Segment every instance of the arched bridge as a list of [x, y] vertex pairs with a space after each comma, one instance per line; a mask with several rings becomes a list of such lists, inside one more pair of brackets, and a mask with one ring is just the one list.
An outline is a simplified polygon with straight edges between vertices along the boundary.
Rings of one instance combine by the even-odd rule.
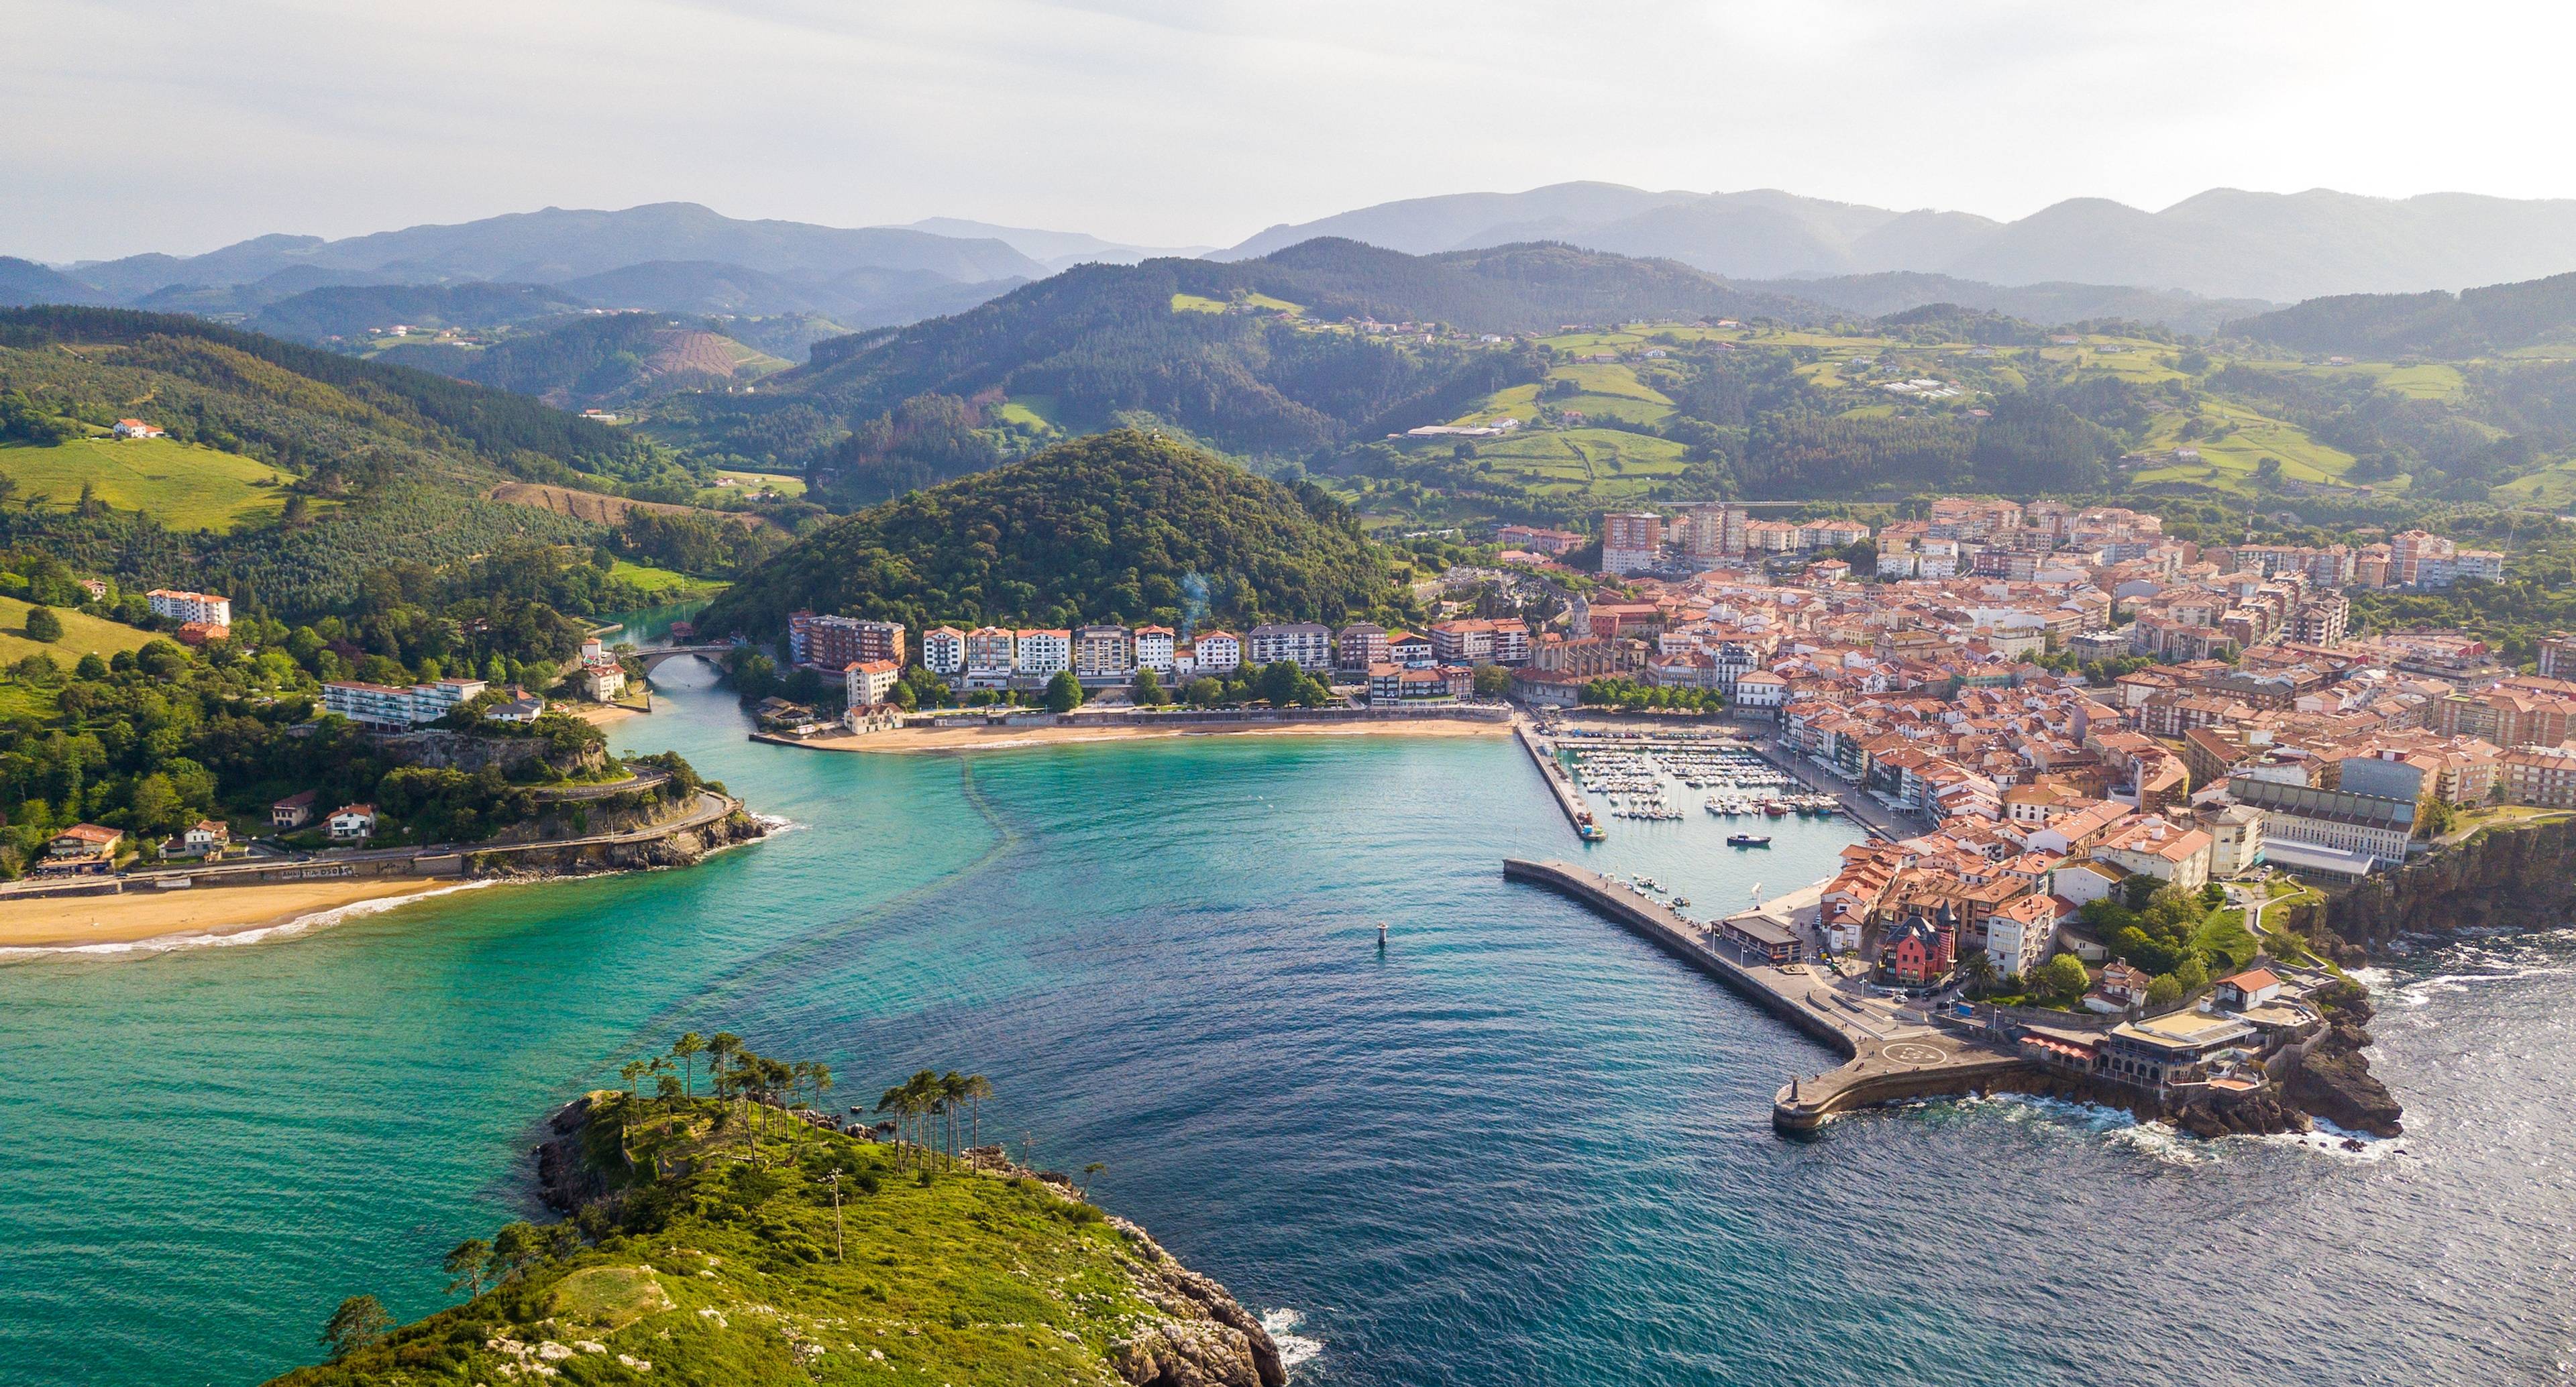
[[696, 657], [720, 666], [722, 657], [734, 647], [723, 642], [697, 645], [652, 647], [637, 650], [634, 655], [641, 663], [647, 676], [666, 661], [677, 658]]

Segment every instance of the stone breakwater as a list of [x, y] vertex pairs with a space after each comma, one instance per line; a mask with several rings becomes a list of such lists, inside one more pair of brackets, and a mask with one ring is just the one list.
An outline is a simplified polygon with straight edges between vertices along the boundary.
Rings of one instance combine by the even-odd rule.
[[1918, 1097], [1952, 1095], [1975, 1091], [2029, 1068], [2027, 1060], [1980, 1037], [1912, 1020], [1880, 1000], [1855, 998], [1834, 988], [1829, 977], [1801, 964], [1773, 965], [1738, 951], [1661, 903], [1642, 896], [1603, 875], [1568, 863], [1505, 859], [1505, 878], [1543, 887], [1572, 898], [1716, 978], [1753, 1003], [1845, 1057], [1839, 1068], [1784, 1083], [1775, 1098], [1773, 1124], [1784, 1131], [1811, 1131], [1839, 1112]]
[[1927, 1018], [1878, 999], [1845, 992], [1809, 965], [1755, 962], [1662, 904], [1598, 873], [1568, 863], [1505, 859], [1505, 878], [1557, 891], [1660, 946], [1844, 1057], [1840, 1066], [1784, 1083], [1774, 1097], [1773, 1123], [1781, 1132], [1811, 1132], [1842, 1112], [1918, 1099], [1998, 1092], [2028, 1092], [2115, 1107], [2201, 1135], [2305, 1133], [2318, 1118], [2343, 1129], [2383, 1136], [2399, 1135], [2399, 1106], [2366, 1066], [2368, 1002], [2362, 988], [2340, 983], [2318, 995], [2326, 1024], [2316, 1036], [2275, 1056], [2267, 1066], [2268, 1084], [2245, 1093], [2203, 1085], [2147, 1088], [2034, 1062], [2020, 1051], [2012, 1028]]

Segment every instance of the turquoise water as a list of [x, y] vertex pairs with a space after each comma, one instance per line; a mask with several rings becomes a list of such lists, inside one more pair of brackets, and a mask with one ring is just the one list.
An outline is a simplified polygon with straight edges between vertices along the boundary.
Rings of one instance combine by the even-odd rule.
[[[917, 758], [845, 756], [755, 745], [700, 666], [664, 668], [655, 716], [617, 727], [619, 746], [676, 748], [793, 829], [684, 872], [468, 891], [285, 939], [150, 955], [0, 962], [0, 1383], [252, 1382], [310, 1356], [317, 1324], [341, 1296], [371, 1290], [405, 1317], [439, 1306], [438, 1252], [524, 1210], [526, 1154], [542, 1114], [683, 1028], [739, 1030], [761, 1051], [827, 1059], [853, 1102], [921, 1066], [982, 1070], [999, 1090], [986, 1126], [1060, 1167], [1106, 1162], [1096, 1193], [1312, 1346], [1295, 1377], [1313, 1384], [2566, 1381], [2569, 1085], [2560, 1070], [2576, 940], [2446, 949], [2390, 976], [2378, 1066], [2409, 1104], [2413, 1136], [2358, 1157], [2283, 1143], [2191, 1143], [2084, 1110], [2010, 1102], [1940, 1104], [1843, 1120], [1810, 1142], [1773, 1136], [1766, 1104], [1780, 1077], [1831, 1057], [1569, 903], [1499, 881], [1501, 856], [1578, 852], [1515, 745], [1497, 739], [1239, 738]], [[1849, 835], [1838, 825], [1782, 820], [1769, 853], [1732, 853], [1704, 814], [1677, 826], [1617, 822], [1595, 861], [1674, 882], [1706, 908], [1820, 876]]]

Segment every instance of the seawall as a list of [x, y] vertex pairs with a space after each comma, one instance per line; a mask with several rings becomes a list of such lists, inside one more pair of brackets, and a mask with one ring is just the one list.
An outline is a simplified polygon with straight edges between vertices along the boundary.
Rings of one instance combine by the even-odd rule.
[[1608, 883], [1602, 875], [1561, 863], [1506, 859], [1503, 865], [1505, 879], [1541, 886], [1576, 900], [1712, 976], [1790, 1025], [1848, 1059], [1856, 1055], [1862, 1031], [1856, 1026], [1822, 1014], [1759, 974], [1778, 974], [1775, 968], [1742, 965], [1701, 943], [1696, 931], [1667, 907], [1641, 899]]

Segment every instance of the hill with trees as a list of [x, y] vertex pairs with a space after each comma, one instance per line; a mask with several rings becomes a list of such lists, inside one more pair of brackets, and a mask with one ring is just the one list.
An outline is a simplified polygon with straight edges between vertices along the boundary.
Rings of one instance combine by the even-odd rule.
[[446, 344], [398, 345], [377, 354], [376, 360], [452, 376], [568, 409], [626, 402], [648, 393], [725, 385], [738, 377], [753, 378], [785, 365], [690, 320], [652, 313], [622, 313], [578, 317], [551, 330], [507, 338], [487, 347]]
[[1339, 621], [1392, 606], [1399, 599], [1384, 552], [1362, 536], [1352, 514], [1311, 485], [1292, 490], [1168, 438], [1125, 429], [1047, 448], [1024, 461], [909, 494], [831, 522], [749, 572], [700, 615], [699, 629], [774, 636], [792, 611], [845, 612], [913, 623], [1070, 625], [1085, 621], [1246, 624], [1263, 619]]
[[[858, 437], [874, 419], [893, 423], [904, 402], [935, 394], [970, 402], [977, 427], [994, 428], [1005, 403], [1016, 402], [1054, 434], [1090, 432], [1141, 415], [1234, 452], [1294, 457], [1380, 433], [1441, 420], [1464, 401], [1537, 376], [1535, 366], [1515, 359], [1502, 337], [1599, 319], [1773, 315], [1809, 320], [1825, 312], [1781, 296], [1747, 294], [1688, 267], [1535, 244], [1420, 258], [1345, 241], [1313, 241], [1249, 262], [1158, 259], [1131, 266], [1083, 265], [956, 316], [814, 345], [808, 366], [765, 383], [757, 395], [700, 396], [664, 402], [654, 427], [683, 447], [720, 462], [809, 469], [828, 492], [846, 467], [875, 465], [875, 445]], [[1344, 323], [1440, 323], [1469, 338], [1351, 331]], [[886, 493], [862, 477], [849, 499], [864, 502]]]
[[[0, 311], [0, 498], [0, 546], [41, 552], [136, 588], [178, 586], [226, 591], [244, 611], [317, 614], [349, 601], [373, 572], [409, 565], [439, 568], [524, 545], [578, 546], [582, 556], [619, 547], [620, 533], [572, 516], [485, 499], [514, 479], [655, 499], [696, 497], [702, 480], [651, 441], [476, 384], [331, 353], [178, 315], [51, 307]], [[109, 425], [138, 414], [169, 437], [134, 444], [111, 441]]]
[[2414, 356], [2457, 360], [2547, 342], [2576, 341], [2576, 272], [2535, 280], [2467, 289], [2455, 295], [2444, 291], [2409, 294], [2359, 294], [2311, 299], [2291, 307], [2229, 323], [2226, 331], [2301, 351], [2371, 357]]
[[309, 290], [266, 305], [244, 324], [251, 331], [312, 344], [357, 337], [390, 326], [481, 328], [513, 325], [584, 310], [588, 304], [566, 292], [538, 285], [473, 282], [451, 285], [330, 286]]
[[439, 1260], [458, 1303], [398, 1328], [376, 1295], [351, 1295], [317, 1328], [329, 1361], [280, 1376], [270, 1387], [398, 1387], [425, 1382], [671, 1383], [755, 1387], [886, 1380], [923, 1383], [1282, 1387], [1287, 1378], [1274, 1340], [1220, 1285], [1184, 1267], [1136, 1225], [1107, 1215], [1084, 1196], [1096, 1162], [1079, 1178], [1028, 1170], [979, 1140], [982, 1103], [995, 1090], [982, 1076], [922, 1071], [874, 1101], [875, 1126], [824, 1117], [836, 1078], [826, 1065], [755, 1055], [732, 1033], [689, 1033], [664, 1054], [626, 1063], [619, 1088], [596, 1091], [555, 1115], [537, 1164], [546, 1200], [569, 1217], [542, 1225], [519, 1221], [459, 1242]]

